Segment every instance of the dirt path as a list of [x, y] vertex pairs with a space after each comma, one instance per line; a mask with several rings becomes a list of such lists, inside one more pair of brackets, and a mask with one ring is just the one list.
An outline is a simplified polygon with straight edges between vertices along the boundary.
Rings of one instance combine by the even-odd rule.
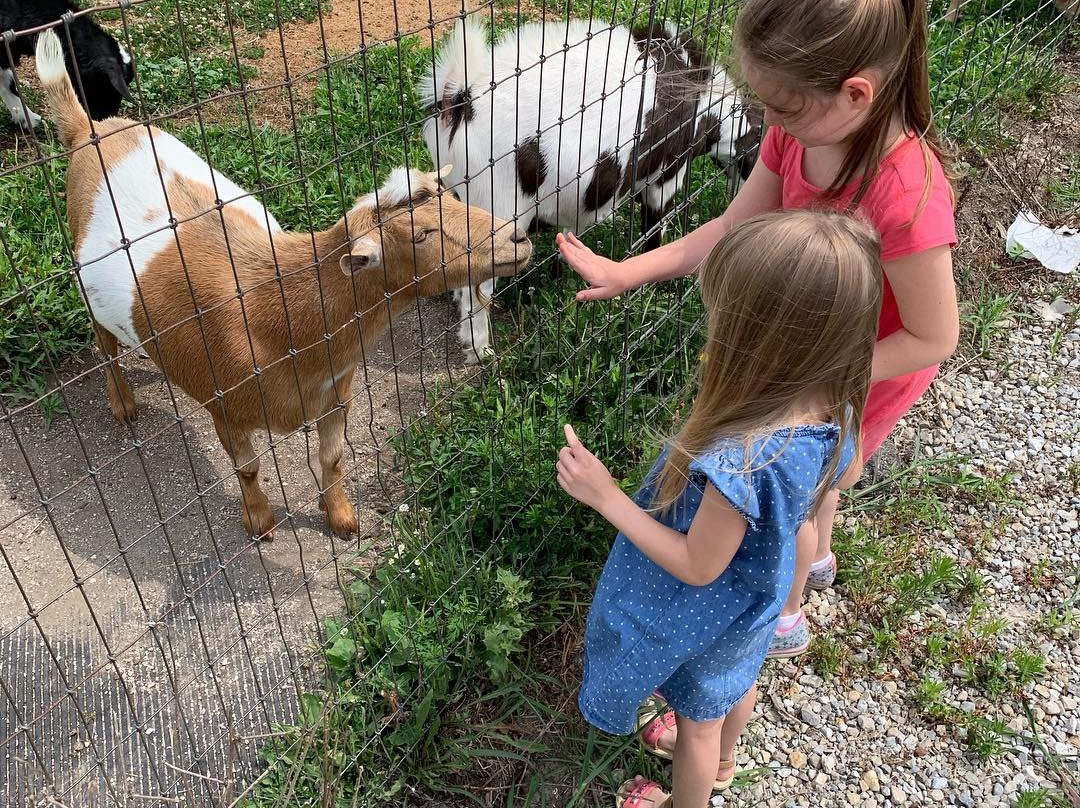
[[[298, 691], [317, 679], [320, 625], [343, 610], [337, 575], [349, 565], [377, 562], [385, 530], [382, 517], [394, 479], [388, 439], [411, 420], [446, 372], [445, 333], [449, 303], [436, 300], [403, 315], [394, 329], [397, 372], [388, 334], [368, 365], [369, 387], [358, 373], [348, 435], [351, 445], [347, 491], [359, 505], [360, 539], [334, 540], [315, 501], [317, 455], [309, 467], [304, 434], [291, 436], [263, 458], [261, 477], [278, 519], [285, 519], [285, 499], [294, 513], [271, 543], [255, 544], [246, 538], [239, 517], [239, 488], [207, 414], [178, 392], [179, 426], [167, 387], [149, 360], [133, 358], [123, 363], [141, 412], [133, 431], [115, 422], [107, 409], [100, 370], [88, 374], [65, 389], [68, 410], [47, 427], [36, 407], [0, 430], [0, 540], [6, 562], [0, 566], [0, 681], [9, 694], [0, 713], [0, 738], [17, 734], [0, 779], [19, 784], [19, 805], [26, 804], [46, 786], [38, 759], [53, 779], [54, 791], [68, 805], [93, 805], [106, 779], [141, 793], [190, 793], [194, 798], [215, 784], [170, 767], [193, 770], [230, 782], [229, 771], [247, 780], [256, 772], [254, 752], [273, 724], [294, 718]], [[96, 362], [89, 354], [62, 373], [69, 380]], [[419, 353], [421, 315], [425, 337], [436, 345]]]
[[263, 57], [247, 62], [259, 72], [254, 84], [258, 101], [256, 115], [259, 121], [285, 128], [291, 127], [292, 115], [288, 92], [285, 88], [274, 89], [286, 82], [287, 76], [293, 79], [293, 104], [303, 107], [305, 98], [309, 100], [328, 60], [357, 54], [361, 48], [393, 43], [397, 36], [419, 35], [423, 44], [432, 45], [449, 30], [463, 9], [471, 10], [479, 5], [476, 0], [365, 0], [351, 2], [337, 0], [329, 11], [311, 21], [289, 23], [264, 35], [257, 44], [263, 51]]

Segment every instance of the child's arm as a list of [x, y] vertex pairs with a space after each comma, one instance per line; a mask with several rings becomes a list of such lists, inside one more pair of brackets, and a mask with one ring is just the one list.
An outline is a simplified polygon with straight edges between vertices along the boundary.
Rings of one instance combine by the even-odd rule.
[[722, 215], [708, 222], [682, 238], [652, 251], [618, 262], [597, 255], [579, 241], [574, 234], [557, 234], [556, 242], [564, 259], [591, 287], [581, 291], [576, 296], [579, 301], [607, 299], [647, 283], [679, 277], [693, 273], [724, 234], [736, 224], [756, 215], [778, 209], [781, 203], [782, 181], [758, 159], [750, 176]]
[[956, 290], [953, 276], [951, 251], [947, 244], [885, 263], [884, 270], [895, 297], [903, 328], [879, 341], [875, 347], [872, 374], [873, 381], [896, 377], [934, 365], [950, 356], [956, 347], [959, 336], [959, 317]]
[[559, 484], [571, 496], [596, 510], [656, 564], [690, 586], [705, 586], [716, 580], [727, 567], [743, 540], [747, 522], [712, 485], [707, 487], [688, 534], [683, 534], [659, 523], [640, 507], [617, 486], [604, 465], [581, 444], [569, 424], [565, 428], [568, 445], [561, 450], [557, 467]]
[[844, 472], [839, 479], [836, 487], [842, 489], [848, 489], [855, 485], [861, 477], [864, 466], [864, 464], [860, 447], [855, 453]]

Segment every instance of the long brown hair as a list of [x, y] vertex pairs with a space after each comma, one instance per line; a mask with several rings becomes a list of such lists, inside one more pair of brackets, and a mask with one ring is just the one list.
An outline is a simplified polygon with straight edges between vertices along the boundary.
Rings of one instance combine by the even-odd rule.
[[[748, 448], [759, 437], [789, 424], [809, 392], [821, 398], [827, 418], [840, 426], [840, 446], [850, 436], [858, 437], [867, 394], [882, 291], [879, 237], [871, 226], [842, 213], [803, 211], [776, 212], [751, 218], [732, 229], [717, 245], [699, 269], [701, 294], [708, 313], [708, 336], [697, 378], [697, 393], [687, 419], [670, 444], [669, 454], [655, 481], [653, 508], [662, 511], [671, 507], [685, 491], [691, 460], [719, 441], [741, 441]], [[838, 450], [823, 480], [831, 482], [840, 458]], [[820, 487], [814, 507], [829, 488]]]
[[941, 162], [947, 178], [951, 176], [951, 158], [934, 125], [929, 89], [927, 0], [748, 0], [737, 18], [734, 43], [741, 59], [783, 78], [784, 84], [801, 93], [837, 93], [847, 79], [869, 68], [881, 74], [866, 121], [849, 138], [846, 155], [834, 180], [825, 193], [825, 199], [833, 199], [855, 178], [862, 180], [849, 206], [856, 207], [869, 188], [889, 147], [888, 136], [892, 116], [897, 114], [905, 132], [913, 132], [920, 140], [925, 166], [923, 197], [914, 216], [918, 216], [928, 198], [932, 180], [932, 152]]

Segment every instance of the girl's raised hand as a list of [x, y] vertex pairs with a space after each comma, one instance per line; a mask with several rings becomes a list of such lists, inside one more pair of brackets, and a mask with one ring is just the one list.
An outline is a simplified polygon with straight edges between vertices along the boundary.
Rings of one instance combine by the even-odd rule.
[[570, 424], [563, 426], [568, 446], [561, 448], [556, 466], [558, 481], [563, 490], [582, 503], [600, 511], [605, 504], [610, 501], [612, 494], [621, 493], [607, 468], [588, 450], [583, 446]]
[[556, 234], [556, 243], [564, 260], [589, 284], [590, 288], [580, 291], [575, 295], [578, 301], [609, 299], [625, 292], [628, 287], [625, 281], [625, 273], [619, 263], [597, 255], [587, 247], [571, 232]]

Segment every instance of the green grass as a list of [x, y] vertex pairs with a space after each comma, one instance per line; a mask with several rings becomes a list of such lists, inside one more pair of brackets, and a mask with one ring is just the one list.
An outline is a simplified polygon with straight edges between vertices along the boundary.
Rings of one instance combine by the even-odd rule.
[[[1052, 8], [1041, 0], [985, 0], [971, 5], [955, 25], [944, 23], [932, 27], [929, 48], [932, 95], [939, 126], [953, 141], [991, 148], [1003, 144], [999, 119], [1003, 113], [1038, 119], [1047, 113], [1047, 101], [1060, 86], [1056, 62], [1058, 48], [1067, 46], [1068, 24], [1055, 23]], [[931, 20], [941, 17], [948, 3], [943, 0], [933, 5]]]
[[991, 286], [984, 286], [977, 294], [975, 298], [961, 302], [961, 322], [966, 351], [976, 357], [984, 357], [988, 355], [996, 343], [1001, 339], [1012, 322], [1011, 316], [1016, 300], [1014, 295], [997, 293]]
[[64, 163], [53, 162], [12, 174], [0, 180], [0, 341], [4, 360], [0, 364], [0, 394], [10, 402], [38, 397], [47, 391], [52, 373], [68, 355], [81, 349], [89, 339], [90, 331], [84, 308], [71, 274], [63, 227], [52, 204], [49, 186], [59, 195], [64, 191]]
[[1063, 177], [1054, 179], [1048, 187], [1048, 195], [1051, 207], [1056, 214], [1063, 217], [1070, 217], [1074, 220], [1080, 216], [1080, 155], [1073, 155]]
[[[231, 30], [236, 36], [243, 57], [254, 47], [246, 41], [275, 27], [281, 22], [313, 18], [319, 9], [319, 0], [190, 0], [155, 0], [126, 12], [127, 36], [133, 46], [138, 68], [134, 107], [150, 114], [163, 114], [190, 105], [197, 99], [206, 100], [219, 93], [239, 89], [241, 76], [249, 81], [255, 73], [235, 59]], [[123, 22], [117, 12], [102, 17], [112, 20], [112, 27], [122, 41], [125, 37]]]

